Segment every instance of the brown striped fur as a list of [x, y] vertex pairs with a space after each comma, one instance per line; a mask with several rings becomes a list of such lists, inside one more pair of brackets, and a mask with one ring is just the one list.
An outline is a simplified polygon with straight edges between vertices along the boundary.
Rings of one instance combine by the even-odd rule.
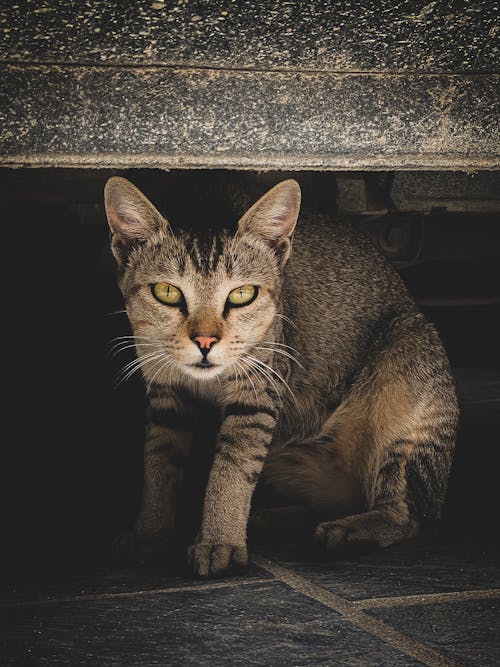
[[[434, 327], [421, 315], [398, 276], [367, 240], [343, 221], [332, 222], [323, 215], [303, 212], [295, 231], [300, 199], [298, 183], [288, 180], [274, 187], [242, 216], [237, 227], [194, 235], [186, 229], [174, 230], [138, 189], [123, 178], [111, 178], [106, 187], [106, 207], [112, 235], [112, 246], [148, 396], [143, 506], [132, 533], [120, 539], [118, 550], [132, 549], [141, 555], [168, 548], [174, 531], [176, 502], [191, 446], [191, 425], [196, 418], [196, 398], [210, 402], [222, 420], [205, 496], [203, 515], [197, 541], [188, 551], [189, 562], [196, 576], [218, 576], [247, 564], [247, 527], [254, 489], [271, 491], [276, 507], [253, 515], [253, 527], [287, 528], [288, 506], [298, 506], [308, 516], [322, 517], [314, 531], [315, 540], [328, 552], [355, 551], [374, 545], [383, 547], [416, 536], [425, 524], [440, 517], [453, 453], [458, 414], [454, 383], [444, 349]], [[163, 280], [180, 288], [185, 298], [182, 306], [172, 308], [155, 301], [149, 285]], [[228, 308], [227, 296], [234, 287], [250, 284], [260, 287], [255, 302], [240, 308]], [[194, 339], [197, 334], [219, 339], [206, 357], [216, 365], [208, 371], [194, 365], [202, 359]]]

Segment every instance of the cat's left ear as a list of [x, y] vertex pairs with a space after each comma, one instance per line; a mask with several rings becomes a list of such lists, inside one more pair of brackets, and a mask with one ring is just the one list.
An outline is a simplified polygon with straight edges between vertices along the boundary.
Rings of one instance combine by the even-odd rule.
[[108, 222], [112, 235], [112, 251], [119, 263], [123, 263], [132, 249], [145, 241], [153, 234], [163, 228], [168, 230], [169, 224], [140, 190], [126, 179], [121, 177], [112, 177], [107, 181], [104, 191], [105, 206]]
[[288, 258], [291, 250], [291, 241], [299, 213], [301, 198], [301, 192], [299, 184], [294, 179], [288, 179], [275, 186], [256, 202], [243, 216], [238, 223], [238, 234], [249, 234], [263, 239], [274, 251], [279, 259], [280, 265], [284, 265]]

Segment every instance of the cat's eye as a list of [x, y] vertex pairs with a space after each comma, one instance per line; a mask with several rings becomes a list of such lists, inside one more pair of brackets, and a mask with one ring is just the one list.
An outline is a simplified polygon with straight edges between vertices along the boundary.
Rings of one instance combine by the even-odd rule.
[[181, 304], [183, 300], [182, 293], [178, 288], [170, 284], [159, 282], [161, 283], [156, 283], [151, 286], [152, 294], [157, 300], [166, 305], [177, 306]]
[[228, 296], [228, 303], [232, 306], [236, 307], [243, 306], [250, 304], [256, 298], [258, 291], [257, 287], [252, 285], [244, 285], [231, 291]]

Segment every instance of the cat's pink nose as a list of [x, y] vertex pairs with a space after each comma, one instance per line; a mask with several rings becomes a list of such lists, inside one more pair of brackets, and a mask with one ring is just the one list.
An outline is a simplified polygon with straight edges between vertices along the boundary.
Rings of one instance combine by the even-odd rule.
[[217, 337], [200, 335], [193, 338], [193, 340], [198, 346], [202, 350], [210, 350], [213, 345], [219, 340]]

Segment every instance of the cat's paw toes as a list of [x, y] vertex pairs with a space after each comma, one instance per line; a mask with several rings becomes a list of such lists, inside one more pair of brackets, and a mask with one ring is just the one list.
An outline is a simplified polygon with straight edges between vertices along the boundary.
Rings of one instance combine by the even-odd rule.
[[318, 545], [329, 554], [341, 556], [343, 555], [347, 556], [358, 555], [371, 551], [379, 547], [378, 542], [367, 534], [366, 529], [362, 527], [357, 528], [356, 526], [340, 520], [320, 523], [315, 530], [314, 537]]
[[203, 578], [237, 574], [243, 571], [248, 565], [248, 553], [246, 545], [215, 544], [202, 542], [188, 547], [187, 556], [188, 564], [194, 576]]
[[169, 548], [168, 540], [162, 537], [156, 536], [150, 537], [136, 534], [132, 531], [124, 531], [117, 534], [113, 539], [111, 547], [111, 556], [114, 563], [122, 566], [126, 566], [155, 561], [159, 559], [167, 553]]

